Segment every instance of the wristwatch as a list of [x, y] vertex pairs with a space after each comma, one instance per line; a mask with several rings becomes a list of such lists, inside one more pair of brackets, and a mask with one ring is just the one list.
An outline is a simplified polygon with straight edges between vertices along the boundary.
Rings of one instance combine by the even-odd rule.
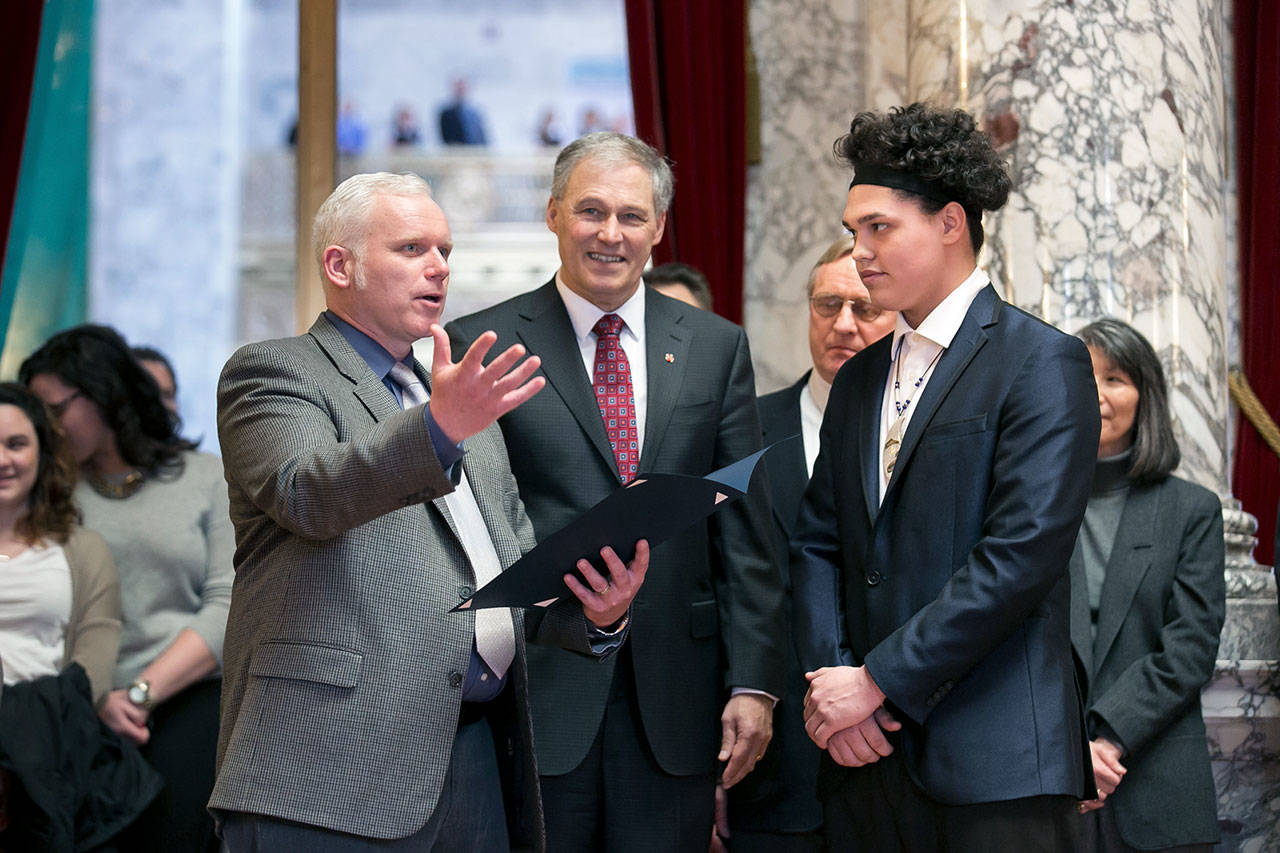
[[133, 704], [140, 707], [148, 709], [152, 708], [151, 687], [148, 681], [141, 679], [137, 679], [130, 684], [126, 691], [126, 697]]

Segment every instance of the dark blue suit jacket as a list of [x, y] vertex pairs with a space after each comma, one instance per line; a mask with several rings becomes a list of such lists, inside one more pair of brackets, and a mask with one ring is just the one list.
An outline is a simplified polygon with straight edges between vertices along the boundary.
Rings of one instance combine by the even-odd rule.
[[793, 539], [792, 564], [797, 639], [802, 666], [865, 665], [901, 721], [904, 758], [919, 786], [943, 804], [969, 804], [1051, 794], [1093, 797], [1080, 697], [1070, 644], [1068, 563], [1090, 489], [1099, 433], [1099, 415], [1089, 356], [1082, 342], [1007, 304], [989, 286], [979, 293], [919, 399], [882, 506], [879, 501], [880, 402], [890, 366], [891, 335], [847, 361], [835, 379], [821, 433], [821, 449]]

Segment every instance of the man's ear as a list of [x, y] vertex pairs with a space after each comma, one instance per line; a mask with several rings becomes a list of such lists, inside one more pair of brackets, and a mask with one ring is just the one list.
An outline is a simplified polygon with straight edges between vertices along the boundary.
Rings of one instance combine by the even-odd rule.
[[950, 201], [936, 214], [942, 226], [942, 236], [944, 244], [952, 244], [962, 239], [968, 240], [967, 214], [962, 205], [955, 201]]
[[548, 201], [546, 210], [545, 219], [546, 224], [549, 230], [554, 233], [558, 233], [557, 231], [556, 222], [558, 214], [558, 207], [557, 200], [552, 196]]
[[344, 289], [355, 286], [355, 258], [352, 252], [346, 248], [335, 244], [327, 247], [322, 254], [324, 276], [336, 287]]
[[657, 227], [653, 241], [653, 245], [657, 245], [661, 240], [664, 234], [667, 217], [667, 212], [663, 212], [658, 218], [657, 223]]

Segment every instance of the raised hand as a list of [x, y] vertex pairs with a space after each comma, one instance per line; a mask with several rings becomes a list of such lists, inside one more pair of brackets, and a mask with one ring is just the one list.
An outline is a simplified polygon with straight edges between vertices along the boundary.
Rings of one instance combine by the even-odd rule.
[[482, 361], [497, 339], [496, 333], [488, 330], [477, 338], [459, 362], [452, 364], [449, 338], [437, 323], [430, 330], [434, 343], [432, 367], [430, 410], [436, 424], [455, 445], [486, 428], [500, 417], [530, 399], [545, 386], [545, 377], [531, 377], [541, 364], [537, 355], [524, 358], [527, 350], [520, 344], [512, 345], [486, 366]]

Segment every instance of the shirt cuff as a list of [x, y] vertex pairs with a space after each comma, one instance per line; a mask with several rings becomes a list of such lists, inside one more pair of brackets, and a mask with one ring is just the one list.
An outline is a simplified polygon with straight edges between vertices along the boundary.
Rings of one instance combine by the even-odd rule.
[[605, 631], [587, 620], [587, 636], [593, 655], [602, 656], [619, 648], [627, 636], [630, 614], [629, 610], [623, 618], [617, 628], [612, 631]]
[[731, 690], [731, 697], [742, 694], [755, 695], [760, 695], [768, 698], [775, 707], [778, 702], [779, 698], [765, 691], [753, 688], [739, 687], [733, 687]]
[[437, 424], [432, 415], [430, 405], [424, 405], [423, 410], [424, 422], [428, 430], [430, 439], [438, 459], [443, 469], [447, 472], [462, 458], [464, 450], [462, 443], [454, 444]]

